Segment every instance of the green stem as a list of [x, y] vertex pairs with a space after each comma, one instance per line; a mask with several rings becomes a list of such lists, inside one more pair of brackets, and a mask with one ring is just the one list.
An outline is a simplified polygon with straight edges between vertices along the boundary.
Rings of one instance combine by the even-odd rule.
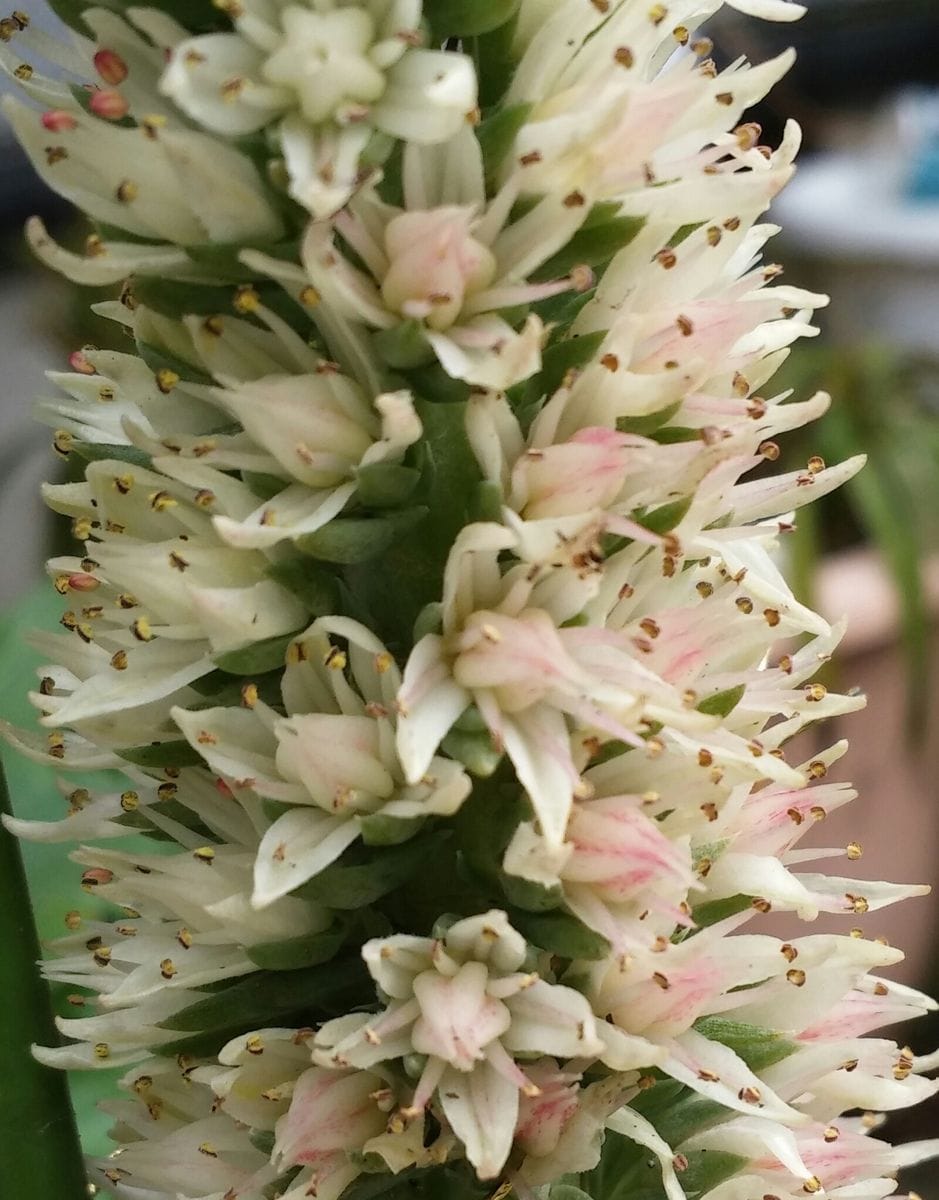
[[[60, 1200], [82, 1200], [87, 1194], [87, 1181], [65, 1074], [37, 1064], [29, 1049], [34, 1042], [53, 1046], [58, 1042], [49, 990], [36, 969], [40, 952], [21, 855], [16, 840], [0, 826], [0, 1046], [0, 1123], [6, 1149], [0, 1157], [0, 1196]], [[0, 767], [0, 812], [10, 813], [8, 790]]]

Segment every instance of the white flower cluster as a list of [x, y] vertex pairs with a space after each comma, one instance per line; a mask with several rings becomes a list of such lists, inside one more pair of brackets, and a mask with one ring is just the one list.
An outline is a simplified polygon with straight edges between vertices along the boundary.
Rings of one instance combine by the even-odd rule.
[[[698, 29], [720, 0], [478, 0], [225, 0], [211, 4], [132, 6], [82, 12], [70, 47], [41, 36], [20, 12], [0, 23], [0, 60], [27, 95], [5, 107], [37, 170], [95, 223], [82, 255], [57, 247], [37, 223], [29, 231], [38, 255], [78, 283], [126, 285], [97, 311], [126, 329], [134, 352], [78, 350], [41, 409], [61, 454], [86, 461], [83, 480], [46, 489], [82, 547], [48, 567], [67, 604], [35, 697], [42, 732], [6, 731], [27, 754], [64, 769], [115, 768], [124, 774], [110, 791], [64, 785], [69, 815], [60, 823], [8, 822], [18, 835], [53, 840], [157, 839], [76, 851], [85, 889], [121, 908], [112, 921], [67, 914], [68, 933], [44, 968], [89, 1014], [60, 1020], [70, 1045], [36, 1051], [43, 1062], [66, 1067], [126, 1066], [125, 1099], [108, 1103], [119, 1151], [94, 1165], [95, 1181], [124, 1200], [332, 1200], [404, 1195], [595, 1200], [631, 1194], [674, 1200], [882, 1200], [899, 1168], [939, 1153], [937, 1141], [896, 1148], [873, 1136], [876, 1116], [932, 1095], [935, 1060], [865, 1034], [935, 1007], [927, 997], [876, 975], [903, 956], [853, 927], [861, 915], [925, 889], [824, 874], [814, 864], [860, 849], [799, 849], [801, 836], [855, 793], [824, 778], [845, 744], [798, 762], [787, 746], [805, 725], [861, 706], [813, 680], [842, 633], [795, 600], [775, 562], [794, 510], [851, 478], [861, 461], [744, 478], [780, 455], [775, 438], [822, 415], [829, 399], [774, 393], [769, 382], [826, 298], [781, 283], [761, 254], [776, 228], [759, 220], [794, 168], [796, 127], [772, 150], [743, 115], [786, 71], [791, 57], [718, 70]], [[846, 933], [780, 938], [760, 930], [770, 909], [810, 922], [821, 912], [845, 915]], [[735, 0], [735, 9], [774, 20], [800, 15], [787, 0]]]

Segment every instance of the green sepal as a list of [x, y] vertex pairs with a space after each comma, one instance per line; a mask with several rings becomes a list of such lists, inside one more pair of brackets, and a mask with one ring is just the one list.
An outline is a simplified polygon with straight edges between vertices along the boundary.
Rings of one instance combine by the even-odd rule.
[[666, 534], [676, 527], [688, 512], [693, 498], [689, 496], [665, 503], [649, 511], [633, 513], [633, 518], [646, 529], [655, 534]]
[[513, 908], [509, 914], [512, 925], [531, 943], [544, 950], [564, 958], [593, 961], [604, 959], [610, 952], [611, 946], [608, 939], [590, 928], [573, 915], [559, 911], [537, 914]]
[[372, 337], [372, 343], [378, 355], [387, 365], [396, 370], [408, 370], [428, 365], [434, 361], [435, 355], [433, 348], [427, 338], [424, 325], [416, 319], [407, 319], [391, 328], [378, 331]]
[[[219, 1029], [243, 1028], [249, 1029], [272, 1025], [274, 1019], [303, 1008], [309, 1012], [309, 1020], [333, 1015], [372, 997], [368, 974], [359, 956], [355, 956], [297, 970], [256, 972], [176, 1012], [159, 1023], [159, 1028], [187, 1033], [198, 1033]], [[162, 1047], [155, 1052], [166, 1053]]]
[[700, 1017], [695, 1023], [694, 1028], [710, 1040], [729, 1047], [755, 1072], [759, 1072], [787, 1058], [797, 1050], [798, 1046], [775, 1031], [717, 1016]]
[[144, 768], [163, 768], [169, 766], [183, 767], [203, 765], [203, 759], [187, 741], [181, 739], [156, 742], [149, 745], [114, 750], [121, 759]]
[[92, 443], [76, 441], [71, 444], [71, 449], [78, 457], [87, 462], [114, 460], [147, 469], [152, 466], [152, 458], [150, 454], [134, 446], [118, 444]]
[[358, 821], [363, 841], [368, 846], [389, 846], [402, 844], [418, 834], [428, 819], [424, 816], [408, 818], [392, 817], [379, 812], [359, 817]]
[[244, 947], [245, 954], [250, 960], [263, 969], [273, 971], [291, 971], [330, 962], [336, 955], [346, 939], [349, 929], [344, 925], [338, 925], [316, 934], [299, 936], [278, 941]]
[[434, 39], [441, 42], [451, 37], [461, 37], [476, 36], [492, 32], [513, 18], [518, 9], [520, 0], [424, 0], [424, 14], [430, 24]]
[[752, 897], [748, 895], [739, 894], [712, 901], [707, 901], [694, 907], [692, 911], [692, 918], [697, 928], [704, 928], [714, 924], [728, 917], [736, 915], [751, 906]]
[[539, 395], [550, 395], [560, 387], [569, 371], [578, 369], [590, 361], [601, 346], [607, 335], [606, 331], [597, 331], [592, 333], [571, 337], [555, 343], [547, 348], [542, 355], [542, 367], [540, 372], [535, 378]]
[[699, 702], [695, 710], [707, 715], [725, 718], [736, 708], [746, 691], [746, 684], [740, 684], [732, 688], [717, 692]]
[[682, 401], [678, 400], [662, 409], [651, 413], [630, 417], [623, 416], [617, 419], [616, 425], [619, 432], [631, 433], [643, 436], [651, 436], [664, 425], [680, 409]]
[[442, 605], [440, 601], [431, 601], [420, 610], [414, 623], [413, 632], [413, 639], [414, 645], [428, 634], [440, 634], [442, 630]]
[[[156, 313], [177, 320], [183, 315], [210, 316], [220, 314], [235, 315], [257, 324], [259, 328], [267, 328], [250, 312], [240, 312], [236, 304], [238, 293], [237, 285], [202, 284], [168, 279], [154, 275], [138, 274], [132, 278], [132, 292], [134, 299]], [[308, 336], [312, 329], [309, 318], [278, 285], [252, 281], [252, 287], [257, 293], [262, 304], [284, 320], [301, 335]], [[250, 278], [247, 269], [243, 268], [243, 283]]]
[[317, 531], [297, 538], [294, 543], [299, 551], [319, 560], [347, 565], [367, 561], [382, 553], [427, 518], [428, 508], [421, 506], [416, 506], [373, 517], [341, 517], [334, 519]]
[[214, 381], [211, 376], [200, 370], [191, 363], [176, 356], [166, 350], [137, 339], [136, 348], [139, 356], [154, 374], [164, 370], [168, 370], [179, 376], [181, 380], [202, 385], [212, 385]]
[[440, 845], [443, 839], [437, 835], [412, 839], [399, 846], [381, 847], [376, 853], [361, 845], [355, 845], [336, 862], [294, 891], [293, 895], [318, 902], [339, 910], [356, 910], [373, 903], [408, 880]]
[[486, 117], [476, 128], [476, 136], [481, 148], [487, 186], [490, 192], [496, 191], [499, 169], [505, 157], [511, 150], [519, 131], [525, 123], [533, 106], [527, 102], [499, 108]]
[[563, 903], [563, 889], [558, 885], [548, 887], [510, 874], [500, 869], [500, 879], [503, 890], [510, 903], [519, 909], [536, 914], [546, 913], [556, 909]]
[[265, 573], [282, 586], [303, 603], [314, 617], [329, 615], [339, 612], [339, 585], [335, 577], [326, 569], [307, 559], [291, 558], [269, 565]]
[[194, 833], [208, 845], [216, 841], [217, 835], [207, 826], [203, 824], [193, 810], [173, 799], [157, 801], [126, 812], [115, 818], [115, 823], [140, 832], [157, 840], [176, 840], [151, 822], [149, 814], [154, 813], [171, 819]]
[[447, 406], [464, 403], [470, 395], [470, 385], [463, 381], [452, 377], [436, 361], [425, 366], [417, 367], [408, 373], [408, 379], [415, 395], [428, 398], [426, 402], [435, 406]]
[[702, 433], [698, 428], [675, 426], [667, 426], [656, 431], [651, 435], [659, 445], [668, 445], [699, 441]]
[[442, 741], [441, 746], [445, 754], [463, 764], [472, 775], [481, 778], [490, 778], [504, 759], [504, 752], [496, 747], [489, 732], [477, 733], [468, 733], [452, 728]]
[[420, 481], [421, 475], [417, 469], [394, 463], [373, 463], [360, 468], [356, 471], [357, 499], [365, 508], [376, 508], [395, 507], [405, 503], [413, 494]]
[[617, 205], [613, 203], [603, 203], [595, 206], [587, 220], [564, 247], [539, 267], [531, 276], [535, 282], [564, 277], [576, 266], [598, 267], [606, 263], [619, 251], [631, 243], [645, 225], [645, 218], [616, 215]]
[[299, 241], [271, 242], [259, 241], [228, 243], [201, 243], [182, 247], [187, 256], [194, 262], [209, 269], [218, 282], [236, 284], [244, 282], [247, 270], [239, 256], [247, 249], [255, 250], [277, 259], [294, 262], [299, 260]]
[[281, 635], [263, 640], [240, 649], [226, 652], [215, 656], [214, 660], [217, 667], [227, 674], [237, 676], [252, 676], [266, 673], [284, 667], [287, 649], [300, 631], [291, 634]]
[[483, 480], [476, 486], [472, 508], [474, 521], [500, 523], [502, 519], [503, 492], [499, 483], [489, 480]]
[[284, 490], [287, 485], [284, 479], [276, 475], [263, 472], [250, 471], [244, 470], [242, 474], [242, 481], [251, 491], [263, 501], [267, 501], [272, 499]]

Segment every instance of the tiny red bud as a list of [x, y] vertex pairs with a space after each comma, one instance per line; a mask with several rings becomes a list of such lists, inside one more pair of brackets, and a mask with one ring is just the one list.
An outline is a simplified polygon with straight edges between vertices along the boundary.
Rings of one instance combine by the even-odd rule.
[[70, 131], [76, 128], [78, 120], [70, 113], [63, 110], [49, 110], [42, 114], [41, 123], [46, 130], [57, 133]]
[[117, 85], [121, 83], [127, 78], [128, 72], [127, 64], [115, 51], [108, 49], [102, 49], [96, 53], [93, 60], [96, 69], [103, 80], [110, 85]]
[[69, 357], [69, 364], [74, 371], [85, 375], [92, 375], [96, 374], [96, 369], [87, 358], [82, 350], [75, 350]]
[[122, 94], [115, 90], [107, 89], [94, 92], [89, 100], [89, 108], [95, 115], [110, 120], [119, 120], [126, 116], [129, 110], [129, 104]]

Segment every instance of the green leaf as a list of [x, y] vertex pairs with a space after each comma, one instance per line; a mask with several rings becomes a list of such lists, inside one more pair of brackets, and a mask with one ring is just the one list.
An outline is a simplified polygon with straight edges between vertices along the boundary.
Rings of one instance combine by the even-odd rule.
[[733, 896], [699, 904], [692, 911], [692, 918], [698, 928], [704, 928], [743, 911], [752, 905], [752, 896], [738, 894]]
[[717, 692], [699, 702], [695, 709], [701, 713], [722, 718], [726, 717], [736, 708], [746, 691], [746, 684], [741, 684], [732, 688]]
[[236, 285], [245, 280], [246, 268], [240, 260], [240, 255], [249, 248], [284, 261], [299, 261], [299, 241], [274, 242], [256, 241], [225, 243], [202, 243], [182, 247], [192, 261], [211, 270], [212, 275], [221, 280]]
[[695, 1200], [745, 1169], [749, 1160], [743, 1157], [719, 1150], [698, 1150], [689, 1152], [685, 1155], [688, 1165], [679, 1176], [679, 1180], [689, 1200]]
[[381, 508], [398, 506], [410, 499], [421, 479], [421, 473], [413, 468], [393, 463], [374, 463], [360, 468], [356, 471], [357, 499], [365, 508]]
[[510, 913], [511, 924], [530, 942], [538, 947], [560, 957], [593, 961], [602, 959], [610, 953], [611, 946], [607, 939], [570, 914], [558, 911], [536, 914], [513, 908]]
[[137, 447], [119, 444], [91, 443], [76, 441], [72, 443], [71, 448], [79, 458], [86, 462], [113, 460], [124, 462], [143, 468], [150, 468], [152, 461], [151, 455]]
[[513, 146], [515, 139], [531, 112], [532, 104], [521, 103], [499, 108], [487, 116], [476, 128], [476, 135], [482, 152], [487, 188], [492, 192], [496, 191], [497, 178], [502, 162]]
[[581, 1189], [569, 1183], [560, 1183], [552, 1186], [549, 1192], [549, 1200], [593, 1200], [590, 1196]]
[[314, 617], [329, 615], [339, 612], [339, 585], [335, 577], [328, 570], [305, 558], [292, 558], [268, 565], [266, 574], [284, 587], [303, 603]]
[[400, 886], [418, 871], [428, 856], [438, 849], [446, 835], [433, 835], [413, 839], [399, 846], [382, 847], [375, 852], [361, 845], [355, 845], [336, 862], [294, 891], [293, 895], [316, 901], [338, 910], [356, 910], [371, 904]]
[[357, 818], [364, 843], [371, 846], [384, 846], [397, 845], [409, 840], [418, 834], [428, 818], [423, 816], [404, 818], [389, 816], [379, 812]]
[[450, 757], [460, 762], [476, 777], [485, 779], [491, 777], [504, 759], [504, 752], [495, 745], [490, 732], [469, 733], [456, 729], [451, 729], [442, 742], [442, 749]]
[[454, 36], [465, 37], [489, 33], [509, 21], [515, 15], [521, 0], [424, 0], [424, 15], [429, 20], [435, 39], [442, 42]]
[[660, 534], [668, 533], [678, 525], [690, 508], [692, 497], [688, 496], [669, 502], [649, 511], [633, 513], [635, 520], [653, 533]]
[[500, 523], [502, 519], [502, 511], [503, 495], [501, 485], [494, 481], [484, 480], [476, 486], [473, 507], [473, 517], [475, 521]]
[[156, 742], [149, 745], [114, 750], [119, 757], [137, 766], [148, 768], [161, 768], [169, 766], [203, 766], [203, 760], [196, 750], [184, 739]]
[[341, 564], [357, 564], [374, 558], [388, 549], [397, 541], [427, 519], [428, 511], [426, 507], [417, 506], [390, 513], [384, 516], [366, 517], [338, 517], [315, 532], [297, 538], [295, 544], [298, 550], [316, 559]]
[[753, 1071], [758, 1072], [775, 1064], [788, 1057], [798, 1049], [796, 1044], [786, 1039], [778, 1032], [716, 1016], [699, 1018], [695, 1023], [695, 1029], [709, 1039], [722, 1044], [735, 1051]]
[[645, 224], [644, 218], [629, 216], [606, 216], [608, 210], [616, 211], [616, 204], [598, 206], [591, 215], [595, 219], [586, 221], [565, 246], [537, 269], [531, 277], [536, 281], [544, 281], [564, 277], [576, 266], [598, 267], [606, 263], [637, 236]]
[[664, 425], [680, 409], [682, 401], [680, 400], [655, 412], [633, 417], [620, 417], [616, 422], [618, 431], [628, 433], [632, 433], [642, 436], [651, 436]]
[[[0, 1028], [0, 1124], [9, 1147], [0, 1160], [0, 1193], [6, 1197], [83, 1197], [88, 1189], [65, 1073], [42, 1066], [32, 1058], [31, 1044], [58, 1045], [49, 990], [36, 965], [40, 952], [21, 856], [16, 840], [0, 826], [0, 940], [4, 949], [0, 958], [0, 978], [4, 999]], [[0, 812], [11, 813], [4, 777], [0, 769]]]
[[301, 1009], [309, 1012], [309, 1020], [326, 1018], [373, 997], [369, 978], [359, 955], [297, 970], [257, 972], [186, 1007], [160, 1022], [160, 1028], [188, 1033], [237, 1028], [251, 1029], [271, 1025], [277, 1018]]
[[237, 676], [252, 676], [283, 668], [288, 647], [300, 631], [290, 634], [273, 637], [249, 645], [239, 650], [229, 651], [215, 656], [214, 660], [218, 668], [227, 674]]
[[424, 325], [416, 319], [408, 319], [389, 329], [381, 330], [372, 335], [372, 343], [377, 353], [386, 364], [396, 370], [407, 370], [426, 365], [435, 361], [435, 354], [433, 348], [427, 338]]
[[330, 961], [335, 957], [345, 940], [348, 932], [345, 926], [337, 926], [316, 934], [300, 936], [279, 941], [253, 945], [244, 947], [246, 956], [258, 966], [271, 971], [290, 971], [301, 968], [316, 966]]
[[590, 361], [599, 349], [607, 335], [605, 330], [567, 338], [548, 347], [542, 355], [542, 368], [536, 379], [537, 392], [541, 395], [550, 395], [559, 388], [568, 372], [577, 369]]
[[141, 359], [155, 374], [163, 370], [169, 370], [185, 381], [210, 386], [214, 382], [212, 377], [191, 363], [172, 354], [168, 351], [137, 339], [136, 344], [137, 351]]

